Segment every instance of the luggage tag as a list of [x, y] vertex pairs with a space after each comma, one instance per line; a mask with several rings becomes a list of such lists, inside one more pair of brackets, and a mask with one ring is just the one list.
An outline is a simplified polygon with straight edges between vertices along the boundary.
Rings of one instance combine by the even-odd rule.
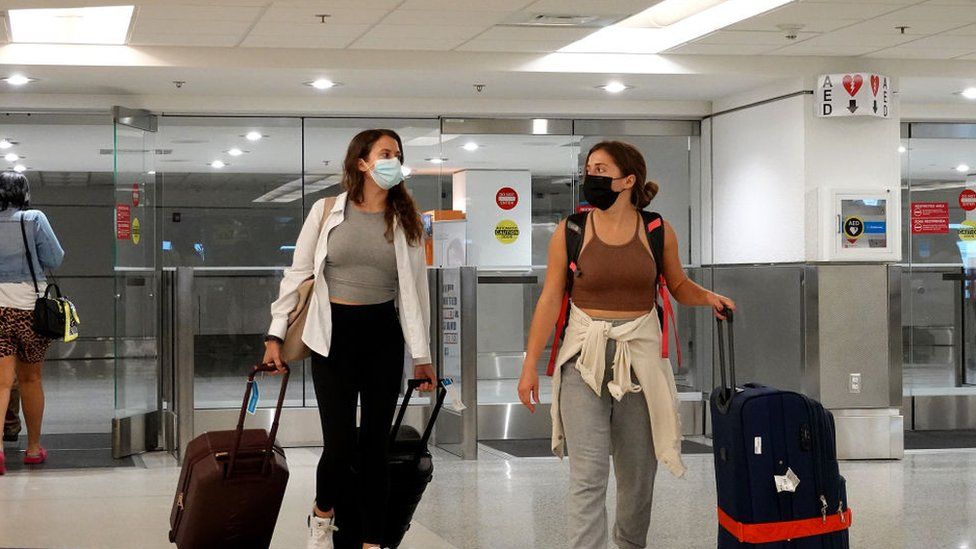
[[249, 400], [247, 406], [247, 413], [253, 415], [256, 413], [257, 406], [259, 399], [259, 388], [257, 380], [254, 380], [250, 382], [252, 385], [252, 389]]
[[784, 475], [774, 475], [774, 480], [776, 485], [777, 493], [788, 492], [795, 493], [800, 481], [800, 480], [789, 467]]
[[465, 410], [466, 406], [462, 402], [452, 378], [443, 378], [443, 384], [447, 390], [447, 393], [450, 401], [448, 405], [452, 410], [459, 412]]

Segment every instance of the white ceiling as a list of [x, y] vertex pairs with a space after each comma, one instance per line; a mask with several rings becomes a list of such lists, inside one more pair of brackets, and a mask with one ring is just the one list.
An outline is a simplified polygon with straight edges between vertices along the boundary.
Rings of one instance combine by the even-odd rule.
[[[605, 21], [618, 21], [643, 10], [661, 0], [211, 0], [144, 0], [138, 3], [127, 48], [57, 47], [7, 44], [4, 26], [0, 26], [0, 73], [22, 72], [40, 80], [20, 89], [0, 85], [0, 109], [36, 107], [95, 108], [88, 96], [103, 96], [105, 103], [138, 106], [169, 112], [290, 112], [369, 115], [391, 113], [417, 115], [450, 114], [521, 115], [528, 109], [541, 116], [700, 116], [710, 111], [707, 103], [784, 80], [850, 70], [875, 70], [895, 77], [902, 102], [967, 104], [952, 93], [976, 83], [976, 46], [976, 0], [795, 0], [780, 8], [723, 29], [660, 56], [595, 56], [552, 53], [594, 30], [587, 28], [541, 28], [514, 25], [538, 14], [599, 16]], [[119, 0], [5, 0], [3, 9], [115, 4]], [[345, 84], [322, 93], [301, 83], [323, 77]], [[596, 88], [610, 80], [622, 80], [633, 88], [611, 96]], [[795, 41], [787, 40], [781, 25], [803, 25]], [[473, 90], [475, 82], [488, 85], [482, 93]], [[323, 25], [315, 15], [330, 14]], [[63, 103], [59, 95], [77, 98]], [[179, 90], [172, 82], [186, 81]], [[904, 35], [895, 26], [908, 26]]]
[[[736, 24], [669, 52], [679, 54], [809, 56], [839, 56], [899, 59], [947, 59], [976, 60], [976, 3], [972, 0], [796, 0], [780, 8]], [[782, 25], [801, 25], [796, 40], [788, 40]], [[897, 27], [909, 27], [903, 32]]]
[[[382, 0], [276, 1], [233, 0], [169, 2], [145, 0], [138, 3], [128, 43], [133, 46], [196, 46], [262, 48], [298, 48], [463, 51], [516, 51], [531, 52], [554, 51], [590, 33], [594, 29], [578, 28], [531, 28], [512, 26], [539, 14], [576, 14], [597, 16], [613, 23], [645, 9], [661, 0], [608, 0], [593, 2], [574, 0]], [[4, 7], [62, 7], [79, 2], [12, 1]], [[93, 0], [84, 5], [111, 4]], [[327, 14], [326, 23], [320, 22], [319, 14]]]
[[[144, 0], [137, 3], [128, 45], [137, 46], [346, 49], [353, 50], [403, 50], [552, 53], [592, 32], [596, 29], [518, 26], [538, 14], [595, 16], [606, 22], [618, 21], [647, 9], [661, 0], [309, 0], [246, 0], [182, 1]], [[976, 2], [969, 0], [794, 0], [785, 6], [731, 26], [668, 52], [676, 54], [810, 56], [859, 56], [902, 59], [976, 59]], [[115, 4], [119, 2], [92, 0], [16, 0], [4, 2], [4, 8]], [[782, 25], [800, 25], [796, 40], [786, 39]], [[320, 13], [329, 15], [324, 24], [318, 19]], [[902, 33], [898, 26], [909, 27]]]

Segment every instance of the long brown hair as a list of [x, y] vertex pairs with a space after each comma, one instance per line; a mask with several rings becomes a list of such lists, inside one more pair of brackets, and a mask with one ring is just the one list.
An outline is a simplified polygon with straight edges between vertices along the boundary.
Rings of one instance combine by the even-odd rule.
[[[397, 142], [399, 150], [398, 157], [401, 163], [403, 162], [403, 147], [401, 137], [391, 129], [372, 129], [360, 132], [350, 142], [344, 162], [342, 184], [348, 195], [348, 199], [358, 204], [363, 203], [366, 174], [359, 169], [358, 160], [367, 160], [374, 144], [384, 136], [391, 137]], [[394, 222], [398, 222], [402, 226], [409, 244], [415, 246], [420, 244], [423, 234], [422, 221], [415, 202], [403, 184], [399, 184], [388, 191], [385, 210], [386, 229], [385, 236], [392, 243]]]
[[638, 149], [629, 143], [618, 141], [602, 141], [591, 148], [587, 156], [587, 163], [592, 154], [600, 149], [613, 158], [615, 164], [620, 168], [622, 176], [634, 175], [637, 181], [631, 190], [631, 203], [638, 209], [642, 209], [649, 205], [659, 191], [659, 185], [652, 181], [646, 181], [647, 169], [645, 159]]

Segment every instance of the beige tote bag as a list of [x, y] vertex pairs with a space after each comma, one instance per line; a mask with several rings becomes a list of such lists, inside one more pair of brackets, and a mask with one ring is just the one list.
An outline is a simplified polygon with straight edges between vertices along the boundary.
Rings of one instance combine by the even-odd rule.
[[[315, 273], [311, 277], [303, 281], [297, 289], [298, 297], [298, 302], [288, 316], [288, 326], [281, 352], [281, 359], [286, 363], [301, 361], [311, 356], [311, 352], [301, 339], [305, 326], [310, 302], [314, 286]], [[323, 229], [330, 215], [335, 203], [336, 197], [326, 198], [325, 200], [322, 222]], [[320, 238], [324, 235], [320, 232]]]

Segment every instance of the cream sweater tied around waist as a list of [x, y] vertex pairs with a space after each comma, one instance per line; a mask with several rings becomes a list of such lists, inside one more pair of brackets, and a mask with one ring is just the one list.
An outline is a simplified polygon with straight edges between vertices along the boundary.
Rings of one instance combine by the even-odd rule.
[[[661, 326], [656, 311], [617, 326], [610, 322], [593, 319], [573, 303], [563, 344], [557, 356], [557, 365], [552, 380], [553, 393], [551, 409], [552, 419], [552, 449], [555, 455], [562, 458], [564, 454], [564, 433], [560, 410], [559, 397], [562, 365], [579, 355], [574, 366], [580, 373], [584, 381], [600, 396], [606, 372], [606, 349], [609, 338], [617, 342], [611, 380], [608, 387], [612, 397], [619, 401], [628, 393], [643, 393], [649, 413], [656, 456], [657, 460], [679, 478], [687, 471], [681, 457], [680, 445], [682, 434], [678, 411], [677, 392], [670, 361], [661, 357]], [[632, 381], [636, 376], [637, 384]]]

